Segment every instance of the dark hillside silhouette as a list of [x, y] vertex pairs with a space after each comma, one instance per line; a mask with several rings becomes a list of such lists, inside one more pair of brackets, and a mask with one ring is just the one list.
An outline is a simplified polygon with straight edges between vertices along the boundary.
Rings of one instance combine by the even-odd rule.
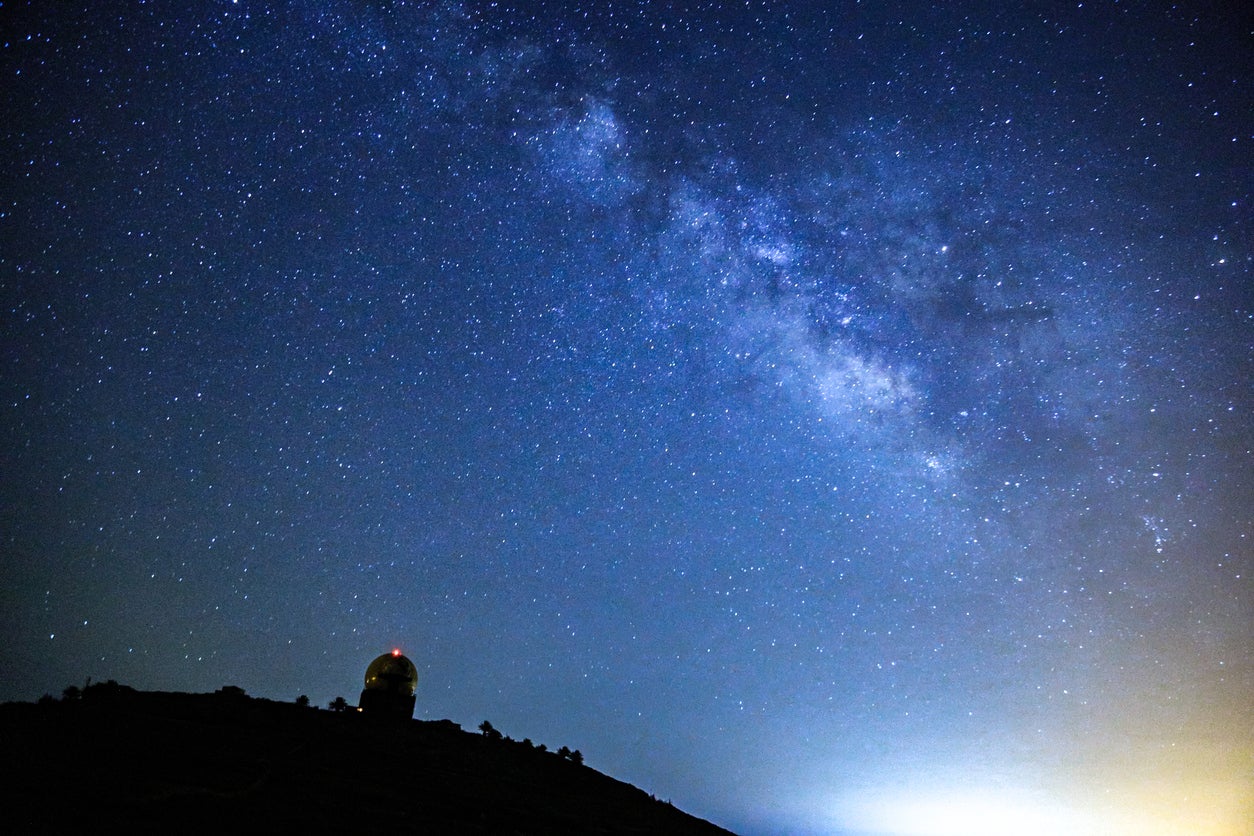
[[132, 829], [147, 832], [332, 832], [487, 834], [665, 834], [709, 836], [728, 832], [571, 759], [521, 742], [465, 731], [450, 721], [377, 722], [354, 710], [334, 712], [250, 697], [236, 687], [210, 694], [143, 692], [106, 682], [64, 699], [0, 705], [0, 745], [5, 803], [0, 822], [7, 832], [63, 833], [82, 828]]

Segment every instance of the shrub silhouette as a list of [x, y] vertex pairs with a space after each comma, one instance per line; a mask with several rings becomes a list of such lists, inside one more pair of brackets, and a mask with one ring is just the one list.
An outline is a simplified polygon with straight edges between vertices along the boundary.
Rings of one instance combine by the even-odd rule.
[[328, 706], [332, 711], [339, 712], [347, 711], [349, 707], [347, 702], [343, 696], [338, 696], [330, 702]]
[[304, 708], [310, 706], [310, 698], [306, 695], [302, 694], [296, 698], [295, 702], [297, 706]]
[[478, 727], [484, 737], [493, 740], [500, 740], [502, 736], [501, 732], [494, 728], [490, 722], [485, 720]]

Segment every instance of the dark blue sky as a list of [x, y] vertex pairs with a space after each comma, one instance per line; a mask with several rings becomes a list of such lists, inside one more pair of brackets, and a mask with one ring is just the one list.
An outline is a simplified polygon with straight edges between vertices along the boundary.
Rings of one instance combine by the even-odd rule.
[[420, 668], [417, 714], [581, 749], [589, 764], [742, 833], [997, 834], [1030, 818], [1046, 833], [1233, 833], [1254, 811], [1249, 769], [1254, 753], [1251, 197], [1252, 81], [1249, 15], [1232, 4], [692, 4], [241, 2], [0, 5], [0, 317], [0, 520], [0, 699], [31, 699], [92, 677], [160, 690], [212, 690], [229, 683], [270, 699], [356, 697], [367, 662], [398, 645]]

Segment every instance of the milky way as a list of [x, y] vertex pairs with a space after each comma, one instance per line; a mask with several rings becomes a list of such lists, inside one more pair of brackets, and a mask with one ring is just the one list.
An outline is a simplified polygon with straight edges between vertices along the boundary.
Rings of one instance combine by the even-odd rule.
[[92, 677], [163, 690], [212, 690], [229, 683], [272, 699], [356, 697], [365, 663], [396, 645], [419, 665], [418, 714], [581, 749], [589, 764], [741, 833], [1237, 833], [1254, 813], [1251, 389], [1251, 51], [1223, 4], [1179, 4], [1168, 11], [1104, 3], [995, 11], [982, 4], [736, 4], [714, 11], [636, 4], [300, 2], [274, 7], [242, 0], [177, 10], [149, 3], [0, 7], [4, 172], [0, 180], [3, 434], [0, 699], [33, 699]]

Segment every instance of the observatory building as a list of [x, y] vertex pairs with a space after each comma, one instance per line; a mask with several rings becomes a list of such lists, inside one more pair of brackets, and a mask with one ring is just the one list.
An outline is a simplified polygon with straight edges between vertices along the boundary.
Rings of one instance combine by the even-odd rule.
[[412, 719], [415, 703], [415, 691], [418, 679], [416, 667], [398, 648], [389, 653], [382, 655], [371, 662], [365, 673], [364, 687], [359, 700], [359, 708], [365, 715], [381, 719]]

